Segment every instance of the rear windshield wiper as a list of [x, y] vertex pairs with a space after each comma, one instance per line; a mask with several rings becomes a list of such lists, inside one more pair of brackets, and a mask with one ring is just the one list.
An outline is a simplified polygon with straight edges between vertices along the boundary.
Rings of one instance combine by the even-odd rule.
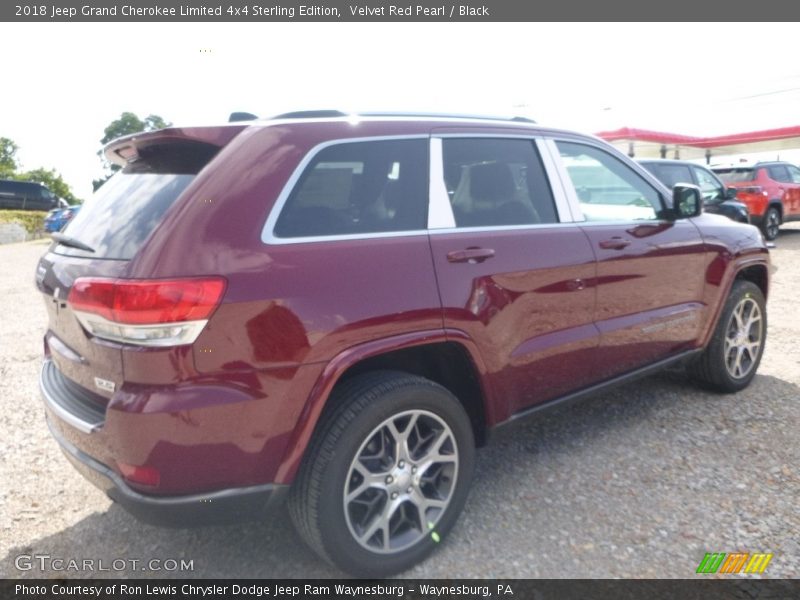
[[94, 249], [88, 245], [76, 239], [59, 232], [52, 233], [52, 238], [62, 245], [68, 246], [83, 250], [88, 252], [95, 253]]

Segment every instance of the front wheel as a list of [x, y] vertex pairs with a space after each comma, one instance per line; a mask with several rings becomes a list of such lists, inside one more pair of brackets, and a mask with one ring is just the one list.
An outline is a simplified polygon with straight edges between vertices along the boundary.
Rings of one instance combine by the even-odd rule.
[[395, 372], [376, 372], [357, 377], [339, 386], [331, 400], [337, 407], [323, 422], [294, 483], [289, 505], [292, 518], [299, 532], [309, 546], [330, 563], [353, 575], [368, 577], [384, 577], [408, 569], [429, 554], [453, 527], [465, 503], [472, 475], [475, 447], [470, 421], [460, 403], [448, 390], [424, 378]]
[[735, 392], [747, 387], [755, 375], [765, 347], [767, 327], [766, 303], [761, 289], [752, 282], [741, 280], [736, 281], [726, 302], [710, 343], [701, 356], [692, 367], [693, 374], [700, 382], [713, 389], [723, 392]]

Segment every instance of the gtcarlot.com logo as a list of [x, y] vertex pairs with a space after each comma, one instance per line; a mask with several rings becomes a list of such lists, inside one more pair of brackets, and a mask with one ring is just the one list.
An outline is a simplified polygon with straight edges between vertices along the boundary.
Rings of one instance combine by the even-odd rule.
[[159, 572], [194, 571], [193, 560], [152, 558], [147, 560], [131, 558], [100, 559], [94, 558], [72, 558], [56, 557], [46, 554], [23, 554], [15, 557], [15, 565], [18, 570], [23, 571], [37, 570], [44, 571], [97, 572], [147, 571]]
[[732, 574], [744, 573], [749, 574], [762, 574], [773, 557], [773, 553], [706, 553], [704, 557], [697, 568], [696, 573], [703, 574], [713, 574], [717, 573]]

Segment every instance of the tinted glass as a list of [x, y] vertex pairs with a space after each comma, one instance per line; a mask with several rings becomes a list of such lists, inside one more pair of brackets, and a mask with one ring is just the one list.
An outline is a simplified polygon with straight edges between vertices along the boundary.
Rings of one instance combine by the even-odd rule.
[[787, 170], [783, 165], [776, 165], [768, 167], [768, 173], [769, 177], [775, 181], [782, 182], [791, 182], [791, 179]]
[[166, 211], [193, 179], [195, 175], [160, 173], [127, 173], [121, 172], [110, 179], [87, 201], [62, 233], [94, 248], [95, 252], [89, 253], [82, 250], [62, 245], [56, 246], [56, 252], [61, 254], [112, 259], [131, 259], [147, 237], [160, 221]]
[[793, 183], [800, 183], [800, 169], [792, 165], [788, 165], [787, 168]]
[[428, 139], [411, 139], [345, 143], [334, 145], [320, 151], [305, 170], [283, 208], [274, 230], [275, 236], [284, 238], [341, 235], [420, 230], [427, 228], [428, 180]]
[[657, 191], [629, 166], [607, 152], [591, 146], [567, 142], [557, 142], [557, 145], [580, 202], [582, 211], [587, 221], [623, 221], [656, 219], [662, 209], [660, 195]]
[[450, 138], [443, 140], [443, 155], [445, 183], [458, 227], [510, 226], [557, 222], [554, 200], [541, 162], [533, 140]]
[[755, 180], [755, 170], [751, 168], [714, 168], [713, 170], [720, 178], [723, 182], [728, 183], [747, 182]]
[[678, 183], [692, 183], [692, 179], [691, 174], [687, 165], [660, 163], [649, 163], [643, 162], [642, 165], [658, 179], [668, 187], [671, 188]]
[[714, 203], [721, 202], [724, 198], [725, 192], [724, 187], [717, 177], [705, 168], [693, 166], [692, 169], [695, 175], [703, 197], [704, 203]]

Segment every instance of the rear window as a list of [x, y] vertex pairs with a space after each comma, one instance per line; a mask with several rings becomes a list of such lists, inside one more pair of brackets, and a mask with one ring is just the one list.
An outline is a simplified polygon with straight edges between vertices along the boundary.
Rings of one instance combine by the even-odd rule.
[[755, 181], [755, 170], [751, 168], [737, 168], [733, 169], [712, 169], [720, 178], [725, 183], [733, 183]]
[[129, 165], [110, 179], [90, 198], [64, 230], [63, 234], [93, 248], [94, 253], [62, 244], [56, 245], [55, 252], [64, 255], [106, 259], [127, 260], [132, 258], [159, 223], [166, 212], [215, 153], [217, 149], [204, 144], [192, 143], [175, 143], [169, 146], [141, 150], [141, 159]]

